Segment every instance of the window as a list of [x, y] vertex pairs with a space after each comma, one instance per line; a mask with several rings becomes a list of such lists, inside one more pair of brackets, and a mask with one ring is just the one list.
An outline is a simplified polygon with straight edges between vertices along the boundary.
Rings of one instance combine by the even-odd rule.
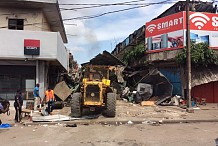
[[8, 29], [21, 30], [25, 29], [24, 28], [24, 19], [9, 19], [8, 22]]

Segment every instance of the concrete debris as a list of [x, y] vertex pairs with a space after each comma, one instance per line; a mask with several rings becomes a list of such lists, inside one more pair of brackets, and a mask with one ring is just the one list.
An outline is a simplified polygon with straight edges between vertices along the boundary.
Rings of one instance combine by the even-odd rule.
[[81, 119], [79, 118], [72, 118], [68, 116], [62, 115], [51, 115], [49, 116], [33, 116], [32, 119], [33, 122], [46, 122], [44, 121], [48, 122], [63, 121], [68, 121], [77, 119]]
[[[126, 82], [126, 86], [123, 87], [122, 94], [121, 94], [123, 99], [136, 104], [141, 103], [142, 106], [151, 106], [155, 104], [158, 105], [172, 105], [179, 106], [180, 96], [176, 96], [172, 97], [172, 85], [166, 77], [159, 71], [155, 68], [145, 69], [139, 70], [135, 70], [135, 72], [133, 68], [126, 68], [123, 72], [125, 73], [126, 77], [125, 76]], [[149, 101], [147, 102], [142, 102], [144, 101]]]
[[46, 124], [40, 126], [47, 127], [49, 126]]
[[135, 71], [132, 72], [131, 70], [126, 70], [127, 78], [127, 87], [131, 89], [134, 88], [137, 92], [134, 98], [136, 103], [140, 103], [142, 101], [149, 100], [152, 96], [156, 96], [160, 98], [158, 99], [162, 99], [169, 96], [172, 96], [172, 85], [164, 75], [159, 72], [156, 68], [150, 68], [152, 69], [147, 69]]
[[151, 95], [152, 97], [153, 91], [153, 86], [149, 84], [143, 83], [139, 83], [137, 86], [137, 90], [135, 96], [135, 102], [138, 103], [142, 101], [144, 101], [150, 99]]
[[127, 124], [133, 124], [133, 122], [132, 121], [128, 121]]
[[199, 107], [195, 107], [192, 109], [199, 110], [201, 109]]
[[142, 124], [146, 124], [154, 126], [159, 126], [161, 123], [158, 121], [146, 121], [142, 122]]
[[67, 124], [66, 127], [77, 127], [77, 124]]

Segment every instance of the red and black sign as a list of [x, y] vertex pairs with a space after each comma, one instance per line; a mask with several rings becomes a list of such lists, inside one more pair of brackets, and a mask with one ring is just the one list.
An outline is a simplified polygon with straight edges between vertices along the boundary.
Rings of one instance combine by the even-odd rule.
[[27, 55], [39, 55], [40, 53], [40, 40], [35, 40], [25, 39], [24, 42], [24, 54]]

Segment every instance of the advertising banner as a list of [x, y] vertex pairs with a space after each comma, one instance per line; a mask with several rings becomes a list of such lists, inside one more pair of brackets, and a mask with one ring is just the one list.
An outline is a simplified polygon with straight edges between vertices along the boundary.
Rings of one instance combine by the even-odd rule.
[[[218, 49], [218, 32], [216, 31], [211, 31], [195, 30], [191, 30], [190, 33], [190, 37], [191, 43], [196, 43], [194, 44], [201, 43], [206, 43], [208, 44], [210, 48], [214, 49]], [[186, 40], [186, 36], [184, 36], [184, 43], [186, 43], [185, 38]]]
[[155, 50], [160, 49], [173, 48], [171, 49], [179, 48], [183, 48], [184, 44], [183, 30], [179, 30], [177, 31], [171, 32], [160, 35], [153, 36], [146, 39], [147, 47], [148, 45], [148, 50]]
[[178, 13], [162, 18], [154, 20], [150, 22], [146, 23], [146, 34], [145, 32], [146, 36], [145, 37], [147, 38], [153, 36], [163, 34], [170, 32], [176, 31], [178, 30], [182, 30], [183, 28], [183, 12], [179, 12], [181, 13]]
[[[214, 31], [218, 31], [218, 14], [212, 13], [196, 12], [190, 12], [190, 17], [189, 15], [190, 21], [190, 29], [193, 30], [201, 30]], [[186, 19], [185, 21], [186, 12], [184, 12], [184, 29], [186, 29]]]
[[[146, 23], [146, 34], [145, 32], [146, 39], [146, 43], [148, 50], [158, 50], [170, 48], [174, 49], [178, 48], [182, 48], [184, 47], [186, 42], [185, 43], [186, 36], [185, 38], [186, 26], [186, 12], [180, 12], [175, 14], [174, 14], [158, 19], [154, 20], [150, 22]], [[190, 38], [192, 43], [199, 43], [204, 42], [209, 44], [210, 48], [217, 49], [218, 49], [218, 14], [211, 13], [197, 12], [190, 12]]]

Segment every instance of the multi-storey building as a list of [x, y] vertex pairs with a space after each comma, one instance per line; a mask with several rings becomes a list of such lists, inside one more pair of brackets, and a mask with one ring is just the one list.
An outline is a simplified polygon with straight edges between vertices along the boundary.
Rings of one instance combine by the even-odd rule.
[[14, 99], [14, 94], [18, 88], [22, 90], [26, 98], [30, 98], [33, 96], [32, 92], [36, 83], [40, 83], [40, 96], [44, 97], [44, 92], [48, 86], [53, 86], [58, 82], [58, 78], [61, 73], [68, 71], [69, 57], [69, 51], [65, 48], [64, 43], [67, 43], [67, 39], [58, 3], [56, 0], [9, 0], [1, 0], [0, 5], [0, 69], [0, 96], [10, 99]]
[[[145, 53], [146, 61], [153, 64], [166, 76], [173, 86], [173, 95], [180, 95], [185, 96], [184, 91], [186, 88], [185, 70], [180, 65], [176, 63], [175, 58], [182, 50], [186, 44], [186, 25], [185, 2], [181, 0], [160, 15], [149, 22], [145, 23], [145, 31], [144, 35], [145, 41]], [[212, 2], [192, 1], [194, 2], [190, 2], [190, 15], [191, 41], [195, 43], [204, 42], [208, 43], [210, 49], [217, 51], [218, 45], [217, 41], [218, 19], [218, 13], [217, 15], [214, 8]], [[218, 102], [218, 95], [216, 92], [218, 88], [217, 68], [216, 66], [211, 68], [207, 67], [203, 68], [192, 68], [192, 96], [202, 98], [206, 98], [206, 102]], [[116, 48], [112, 53], [118, 56], [123, 53], [115, 50], [124, 50], [128, 47], [122, 48]], [[140, 61], [140, 58], [136, 59]]]

